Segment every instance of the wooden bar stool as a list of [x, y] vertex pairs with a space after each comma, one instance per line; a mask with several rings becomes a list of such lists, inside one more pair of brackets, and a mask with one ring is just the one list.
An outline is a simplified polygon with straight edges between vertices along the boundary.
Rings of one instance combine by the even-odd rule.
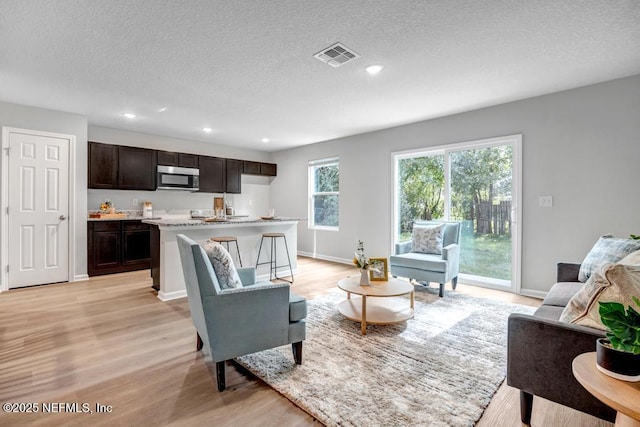
[[230, 248], [229, 247], [230, 242], [234, 242], [236, 247], [237, 255], [240, 267], [242, 267], [242, 263], [238, 244], [237, 237], [213, 237], [208, 240], [213, 241], [222, 244], [226, 243], [226, 248], [228, 252], [230, 252]]
[[[286, 237], [284, 233], [263, 233], [256, 262], [256, 270], [259, 265], [269, 264], [270, 268], [270, 281], [274, 279], [281, 280], [286, 282], [293, 283], [294, 278], [290, 259]], [[283, 238], [285, 246], [288, 262], [289, 263], [278, 266], [277, 263], [277, 249], [276, 238]], [[271, 239], [270, 243], [271, 246], [270, 261], [260, 262], [260, 255], [263, 243], [265, 238]], [[284, 279], [277, 276], [277, 268], [289, 266], [291, 280]]]

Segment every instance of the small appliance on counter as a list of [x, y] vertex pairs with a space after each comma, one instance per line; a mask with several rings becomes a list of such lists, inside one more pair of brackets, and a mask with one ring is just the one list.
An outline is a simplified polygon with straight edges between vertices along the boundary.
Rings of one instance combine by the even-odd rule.
[[148, 201], [144, 201], [146, 202], [143, 202], [143, 210], [142, 217], [145, 218], [152, 218], [153, 216], [153, 211], [152, 202]]
[[211, 210], [199, 209], [192, 209], [190, 212], [190, 218], [193, 219], [204, 219], [212, 216], [212, 212]]
[[213, 209], [213, 213], [216, 219], [224, 219], [225, 217], [225, 198], [223, 197], [214, 197]]

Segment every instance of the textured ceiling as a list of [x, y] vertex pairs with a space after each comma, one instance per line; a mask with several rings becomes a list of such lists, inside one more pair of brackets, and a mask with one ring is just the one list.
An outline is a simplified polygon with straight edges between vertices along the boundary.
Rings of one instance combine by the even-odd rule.
[[[467, 0], [324, 0], [320, 1], [194, 0], [0, 0], [0, 100], [83, 114], [94, 125], [270, 151], [380, 129], [632, 75], [640, 74], [640, 0], [497, 0], [489, 1]], [[336, 69], [312, 57], [316, 52], [339, 41], [362, 56]], [[374, 63], [386, 67], [376, 77], [368, 75], [364, 69]], [[134, 121], [123, 118], [124, 111], [139, 115]], [[203, 134], [202, 127], [212, 127], [213, 133]]]

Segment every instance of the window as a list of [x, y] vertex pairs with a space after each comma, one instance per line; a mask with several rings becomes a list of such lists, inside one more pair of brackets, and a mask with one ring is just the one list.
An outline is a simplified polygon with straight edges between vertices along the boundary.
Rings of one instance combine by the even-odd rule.
[[339, 158], [331, 158], [313, 161], [309, 162], [309, 216], [310, 220], [309, 224], [310, 228], [321, 229], [337, 230], [339, 225]]
[[466, 284], [473, 284], [500, 289], [508, 287], [517, 292], [519, 288], [520, 240], [518, 197], [521, 188], [520, 169], [521, 135], [507, 136], [415, 150], [394, 154], [394, 216], [395, 242], [410, 240], [414, 220], [449, 220], [461, 222], [460, 267], [460, 279]]

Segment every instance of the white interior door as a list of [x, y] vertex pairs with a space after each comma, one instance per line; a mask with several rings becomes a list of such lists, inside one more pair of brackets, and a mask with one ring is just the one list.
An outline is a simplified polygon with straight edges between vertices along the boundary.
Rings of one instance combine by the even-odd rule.
[[65, 281], [69, 281], [69, 222], [67, 218], [69, 214], [69, 157], [70, 143], [68, 139], [12, 131], [9, 135], [8, 202], [8, 282], [10, 288]]

